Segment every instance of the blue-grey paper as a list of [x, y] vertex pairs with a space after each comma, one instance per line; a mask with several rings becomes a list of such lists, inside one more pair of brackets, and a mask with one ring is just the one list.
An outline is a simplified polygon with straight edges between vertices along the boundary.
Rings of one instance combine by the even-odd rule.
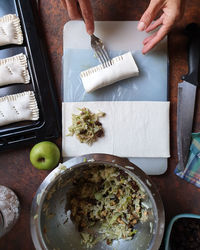
[[[157, 51], [144, 56], [140, 51], [132, 53], [140, 72], [138, 77], [134, 77], [124, 80], [118, 82], [88, 94], [84, 90], [80, 77], [80, 72], [94, 66], [100, 64], [91, 49], [68, 49], [64, 51], [63, 66], [63, 101], [66, 102], [91, 101], [166, 101], [168, 97], [167, 82], [167, 54]], [[128, 51], [109, 51], [109, 53], [112, 58]]]

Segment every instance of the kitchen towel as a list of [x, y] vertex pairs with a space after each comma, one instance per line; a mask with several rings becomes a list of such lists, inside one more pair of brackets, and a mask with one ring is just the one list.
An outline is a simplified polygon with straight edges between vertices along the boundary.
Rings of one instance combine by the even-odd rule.
[[[63, 157], [71, 157], [91, 153], [102, 153], [113, 154], [124, 157], [164, 157], [166, 158], [170, 156], [169, 145], [169, 102], [132, 102], [121, 101], [117, 102], [66, 102], [62, 104], [62, 149]], [[100, 111], [107, 113], [104, 118], [103, 116], [100, 120], [104, 129], [105, 133], [104, 137], [98, 139], [98, 141], [92, 144], [92, 146], [82, 143], [74, 136], [67, 136], [69, 133], [68, 129], [72, 123], [72, 114], [77, 114], [81, 111], [77, 110], [84, 107], [89, 108], [91, 112], [96, 113]]]
[[180, 177], [200, 188], [200, 133], [193, 133], [192, 136], [192, 142], [190, 147], [190, 151], [187, 164], [184, 170], [185, 171], [181, 171], [178, 167], [175, 169], [175, 174]]

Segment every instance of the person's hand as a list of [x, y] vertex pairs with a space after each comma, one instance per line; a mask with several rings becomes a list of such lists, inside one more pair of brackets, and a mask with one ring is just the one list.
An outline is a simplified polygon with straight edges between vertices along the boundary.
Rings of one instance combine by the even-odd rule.
[[90, 0], [62, 0], [63, 3], [68, 12], [69, 18], [73, 20], [78, 19], [83, 19], [85, 23], [88, 34], [91, 35], [94, 33], [94, 22], [92, 9], [91, 5]]
[[[137, 27], [139, 31], [144, 31], [149, 32], [154, 30], [158, 27], [160, 26], [161, 27], [150, 36], [146, 38], [143, 42], [144, 46], [142, 52], [144, 54], [150, 51], [155, 45], [161, 41], [170, 30], [175, 22], [176, 21], [181, 18], [182, 14], [183, 14], [184, 4], [184, 0], [151, 0], [149, 5], [147, 9], [141, 18]], [[162, 12], [159, 18], [153, 22], [153, 21], [157, 16], [160, 12], [161, 10]]]

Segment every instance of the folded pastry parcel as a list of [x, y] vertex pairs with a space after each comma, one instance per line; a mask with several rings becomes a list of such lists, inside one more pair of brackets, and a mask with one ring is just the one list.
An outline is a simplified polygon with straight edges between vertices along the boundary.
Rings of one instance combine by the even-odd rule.
[[15, 56], [2, 59], [0, 59], [0, 86], [2, 86], [17, 83], [23, 83], [25, 84], [30, 82], [30, 77], [29, 73], [27, 69], [27, 60], [26, 56], [22, 53], [21, 54], [15, 55]]
[[20, 93], [6, 96], [0, 98], [0, 126], [2, 126], [13, 123], [21, 121], [30, 120], [38, 120], [39, 118], [39, 111], [35, 96], [33, 91], [28, 91]]
[[22, 44], [23, 42], [23, 36], [20, 24], [20, 19], [14, 14], [9, 14], [0, 18], [0, 46], [11, 44]]
[[112, 59], [110, 64], [107, 66], [103, 64], [93, 67], [87, 70], [81, 72], [80, 75], [84, 88], [86, 92], [91, 92], [95, 90], [114, 83], [118, 81], [139, 75], [139, 71], [131, 52], [129, 52], [122, 55], [116, 57]]

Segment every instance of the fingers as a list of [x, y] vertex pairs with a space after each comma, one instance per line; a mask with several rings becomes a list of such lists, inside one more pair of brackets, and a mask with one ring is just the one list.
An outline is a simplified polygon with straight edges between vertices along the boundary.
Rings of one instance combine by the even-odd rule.
[[156, 21], [149, 25], [145, 31], [147, 32], [147, 33], [152, 31], [158, 27], [163, 23], [164, 15], [161, 16], [161, 17], [156, 20]]
[[154, 36], [155, 38], [156, 33], [157, 32], [154, 33], [150, 36], [144, 39], [143, 44], [144, 45], [146, 45]]
[[161, 2], [156, 0], [151, 0], [151, 1], [147, 9], [144, 13], [140, 20], [137, 28], [139, 31], [143, 31], [147, 29], [148, 25], [149, 26], [156, 16], [161, 8], [162, 7], [159, 2]]
[[[158, 28], [159, 26], [159, 30], [157, 31], [152, 35], [146, 38], [143, 42], [144, 46], [142, 51], [144, 55], [145, 54], [149, 51], [158, 43], [163, 39], [172, 27], [175, 22], [180, 18], [182, 13], [183, 13], [182, 9], [184, 8], [184, 0], [151, 0], [149, 7], [147, 9], [140, 20], [140, 21], [138, 25], [138, 30], [142, 31], [145, 30], [146, 32], [150, 32]], [[161, 9], [163, 13], [154, 23], [151, 23]]]
[[[87, 31], [90, 35], [94, 33], [94, 21], [93, 17], [92, 8], [90, 2], [90, 0], [62, 0], [64, 7], [67, 9], [68, 13], [70, 19], [74, 20], [83, 18], [85, 22]], [[79, 11], [79, 7], [80, 5], [80, 9]]]
[[92, 9], [91, 5], [90, 0], [79, 0], [79, 3], [80, 7], [83, 17], [84, 20], [86, 25], [86, 29], [88, 33], [88, 34], [92, 35], [94, 32], [94, 21]]
[[77, 19], [81, 19], [81, 15], [79, 11], [78, 12], [77, 1], [75, 0], [65, 0], [66, 7], [68, 12], [69, 18], [73, 20]]
[[146, 43], [144, 40], [144, 46], [142, 52], [144, 54], [145, 54], [151, 50], [151, 49], [155, 47], [155, 45], [163, 39], [166, 35], [170, 29], [172, 27], [169, 25], [163, 25], [155, 34], [150, 37], [146, 38]]
[[61, 0], [64, 7], [67, 9], [66, 1], [65, 0]]

